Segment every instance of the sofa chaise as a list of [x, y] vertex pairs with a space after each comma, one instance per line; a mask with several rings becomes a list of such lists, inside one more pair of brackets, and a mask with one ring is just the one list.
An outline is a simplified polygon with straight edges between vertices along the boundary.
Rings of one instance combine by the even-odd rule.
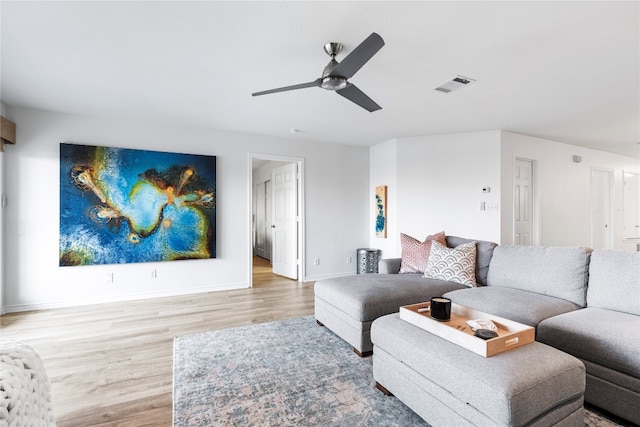
[[[314, 286], [315, 300], [315, 317], [318, 323], [327, 327], [350, 344], [356, 353], [362, 356], [370, 355], [373, 348], [370, 337], [370, 325], [375, 319], [384, 315], [397, 312], [401, 306], [427, 301], [431, 298], [453, 290], [465, 288], [462, 284], [443, 280], [423, 278], [420, 273], [394, 274], [400, 272], [401, 258], [384, 260], [379, 261], [379, 274], [364, 274], [325, 279], [316, 282]], [[476, 241], [475, 277], [479, 285], [486, 284], [487, 273], [493, 250], [497, 245], [491, 242]], [[454, 248], [474, 240], [451, 236], [446, 236], [446, 245]]]

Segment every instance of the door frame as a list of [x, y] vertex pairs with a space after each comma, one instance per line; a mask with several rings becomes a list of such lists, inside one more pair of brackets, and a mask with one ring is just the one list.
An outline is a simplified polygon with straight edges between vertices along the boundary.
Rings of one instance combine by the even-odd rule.
[[515, 167], [516, 161], [531, 162], [532, 180], [532, 245], [537, 246], [541, 245], [541, 197], [540, 170], [539, 159], [529, 156], [516, 155], [514, 155], [511, 170], [511, 186], [510, 190], [511, 198], [511, 206], [510, 243], [514, 244], [515, 224], [515, 199], [513, 196], [514, 192], [515, 172]]
[[305, 262], [305, 208], [304, 179], [305, 175], [304, 170], [304, 158], [260, 153], [249, 153], [248, 154], [248, 255], [248, 281], [249, 287], [253, 287], [253, 237], [252, 233], [253, 227], [253, 220], [252, 216], [253, 210], [253, 159], [284, 162], [297, 164], [298, 175], [297, 180], [297, 198], [299, 218], [298, 223], [298, 236], [297, 261], [298, 267], [298, 282], [303, 282], [306, 275]]

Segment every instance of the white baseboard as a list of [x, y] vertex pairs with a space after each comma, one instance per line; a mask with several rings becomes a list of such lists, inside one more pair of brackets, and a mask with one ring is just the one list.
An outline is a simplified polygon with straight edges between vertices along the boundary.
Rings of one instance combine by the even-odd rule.
[[181, 289], [169, 290], [161, 292], [151, 292], [91, 299], [75, 300], [64, 300], [44, 303], [20, 304], [6, 306], [2, 308], [2, 314], [29, 311], [63, 308], [99, 304], [139, 300], [146, 299], [187, 295], [192, 294], [231, 290], [243, 289], [248, 288], [248, 283], [238, 283], [236, 284], [223, 285]]
[[313, 282], [325, 279], [329, 279], [333, 278], [349, 276], [357, 274], [354, 272], [343, 272], [345, 273], [333, 274], [329, 275], [307, 276], [305, 277], [304, 282]]

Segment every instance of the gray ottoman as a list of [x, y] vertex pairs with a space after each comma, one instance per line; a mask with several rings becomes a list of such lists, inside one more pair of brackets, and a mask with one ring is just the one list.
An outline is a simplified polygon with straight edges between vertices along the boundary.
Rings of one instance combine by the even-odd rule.
[[582, 362], [574, 357], [541, 343], [535, 342], [511, 351], [485, 358], [400, 319], [397, 313], [379, 318], [372, 323], [371, 336], [374, 345], [373, 364], [373, 376], [381, 390], [390, 392], [433, 426], [457, 426], [584, 426], [583, 402], [585, 386], [585, 368]]

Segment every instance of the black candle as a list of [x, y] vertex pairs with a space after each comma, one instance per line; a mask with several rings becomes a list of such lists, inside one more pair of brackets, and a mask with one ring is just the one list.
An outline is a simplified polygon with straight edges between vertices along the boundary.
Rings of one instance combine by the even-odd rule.
[[431, 317], [437, 320], [442, 321], [446, 321], [450, 320], [451, 312], [451, 300], [447, 298], [439, 297], [434, 297], [430, 299], [431, 313]]

